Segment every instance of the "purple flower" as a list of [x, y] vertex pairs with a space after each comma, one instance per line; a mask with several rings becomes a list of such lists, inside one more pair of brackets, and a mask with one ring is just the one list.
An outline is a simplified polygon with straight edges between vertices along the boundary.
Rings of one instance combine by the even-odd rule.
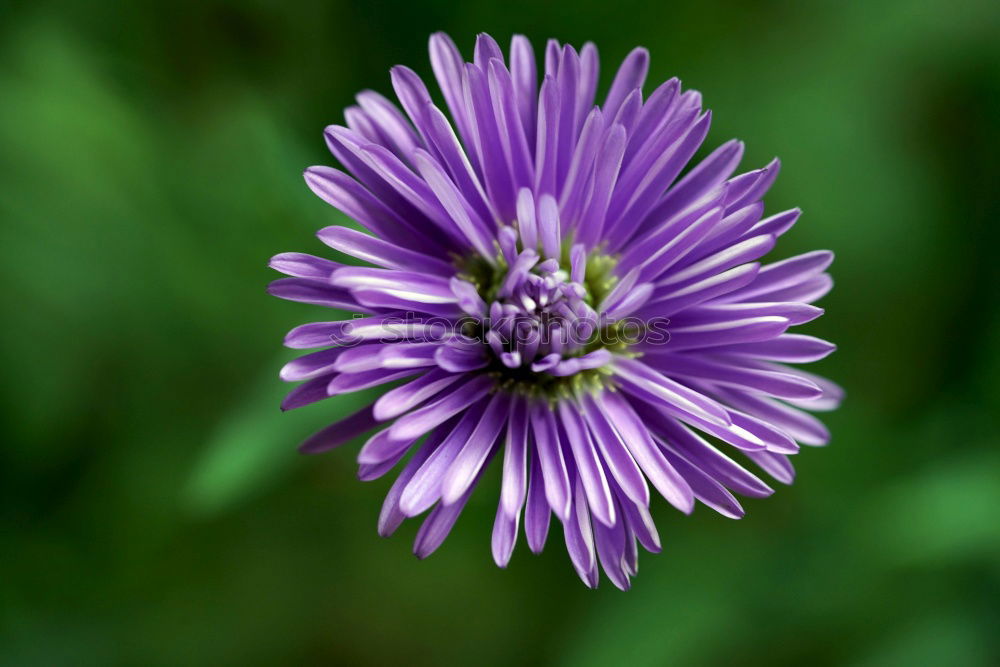
[[587, 586], [597, 586], [599, 562], [613, 584], [625, 590], [637, 569], [638, 545], [659, 552], [660, 541], [649, 511], [651, 487], [679, 510], [690, 514], [697, 499], [728, 518], [744, 513], [734, 494], [762, 498], [773, 490], [736, 459], [747, 459], [779, 482], [791, 483], [794, 473], [788, 457], [804, 445], [823, 445], [830, 434], [808, 411], [831, 410], [843, 394], [830, 382], [786, 364], [816, 361], [835, 349], [831, 343], [787, 330], [823, 314], [811, 304], [829, 291], [831, 252], [819, 251], [764, 265], [759, 261], [800, 216], [796, 209], [765, 217], [762, 197], [778, 175], [779, 162], [732, 177], [743, 153], [742, 142], [728, 141], [681, 176], [708, 131], [711, 114], [702, 110], [700, 94], [671, 79], [643, 98], [649, 53], [638, 47], [623, 61], [602, 104], [594, 105], [599, 63], [593, 43], [580, 49], [548, 41], [541, 81], [528, 39], [514, 36], [508, 59], [489, 35], [478, 36], [472, 63], [465, 62], [449, 37], [438, 33], [430, 39], [431, 64], [449, 113], [436, 106], [420, 77], [403, 65], [391, 69], [392, 84], [402, 108], [373, 91], [360, 92], [343, 125], [326, 128], [327, 145], [346, 171], [312, 166], [304, 176], [314, 192], [368, 231], [333, 225], [318, 232], [323, 243], [366, 264], [354, 267], [297, 252], [276, 255], [270, 266], [289, 276], [270, 284], [271, 295], [361, 314], [352, 319], [304, 324], [290, 331], [284, 343], [295, 349], [322, 348], [286, 364], [280, 377], [301, 383], [285, 398], [283, 409], [295, 408], [338, 394], [395, 382], [375, 403], [311, 436], [301, 451], [322, 452], [377, 428], [358, 454], [360, 479], [380, 478], [410, 454], [385, 500], [377, 530], [389, 536], [404, 519], [429, 511], [416, 537], [415, 554], [425, 558], [443, 542], [492, 458], [500, 457], [503, 472], [492, 542], [493, 559], [503, 568], [510, 559], [522, 521], [529, 549], [541, 552], [555, 513], [574, 567]]

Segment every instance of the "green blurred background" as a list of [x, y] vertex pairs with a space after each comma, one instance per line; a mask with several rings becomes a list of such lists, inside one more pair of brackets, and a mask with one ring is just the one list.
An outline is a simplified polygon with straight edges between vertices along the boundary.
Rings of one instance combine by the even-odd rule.
[[[369, 3], [212, 0], [150, 3], [41, 0], [29, 5], [0, 4], [0, 235], [2, 410], [0, 577], [0, 665], [552, 664], [569, 665], [835, 664], [840, 665], [1000, 665], [1000, 452], [997, 433], [1000, 344], [997, 207], [1000, 112], [1000, 11], [994, 2], [617, 2]], [[834, 442], [797, 456], [798, 482], [766, 500], [747, 500], [747, 518], [731, 522], [702, 507], [686, 518], [659, 502], [653, 509], [666, 547], [660, 556], [643, 555], [633, 591], [588, 590], [574, 577], [557, 530], [540, 558], [520, 543], [508, 571], [493, 566], [488, 545], [499, 481], [487, 477], [441, 551], [422, 563], [409, 555], [415, 521], [389, 541], [375, 536], [375, 519], [391, 478], [361, 484], [354, 478], [355, 445], [307, 460], [294, 451], [301, 438], [363, 400], [352, 396], [281, 415], [282, 334], [321, 311], [265, 296], [267, 258], [279, 251], [323, 252], [312, 232], [342, 219], [306, 189], [300, 173], [308, 164], [332, 164], [320, 134], [363, 87], [390, 93], [387, 69], [404, 62], [429, 78], [425, 40], [438, 28], [450, 32], [468, 55], [476, 32], [489, 31], [505, 45], [514, 32], [600, 46], [605, 87], [616, 64], [636, 43], [651, 48], [653, 81], [677, 75], [715, 110], [710, 145], [735, 136], [747, 141], [746, 169], [780, 155], [785, 169], [768, 199], [770, 212], [801, 205], [806, 214], [775, 252], [778, 258], [820, 247], [836, 250], [835, 289], [810, 332], [839, 342], [840, 351], [817, 368], [848, 388], [848, 402], [828, 419]]]

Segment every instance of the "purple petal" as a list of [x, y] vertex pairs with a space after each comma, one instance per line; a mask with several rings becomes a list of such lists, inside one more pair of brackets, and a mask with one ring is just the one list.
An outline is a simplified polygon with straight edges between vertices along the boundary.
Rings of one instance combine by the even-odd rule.
[[[826, 251], [815, 251], [763, 266], [754, 281], [746, 287], [729, 295], [729, 300], [736, 300], [747, 301], [782, 289], [796, 286], [824, 271], [833, 262], [833, 253]], [[781, 299], [767, 298], [758, 300], [771, 301], [792, 299]]]
[[554, 78], [557, 76], [560, 57], [561, 45], [557, 40], [551, 38], [546, 42], [544, 72], [546, 76]]
[[793, 467], [787, 457], [782, 454], [765, 451], [760, 451], [756, 452], [745, 452], [747, 456], [766, 472], [773, 478], [778, 481], [785, 484], [792, 484], [795, 477], [795, 472]]
[[304, 176], [307, 184], [314, 193], [329, 204], [333, 206], [377, 236], [408, 247], [421, 246], [432, 252], [444, 252], [441, 245], [418, 231], [409, 223], [352, 177], [333, 168], [321, 166], [313, 166], [306, 170]]
[[399, 508], [398, 502], [403, 490], [416, 472], [429, 456], [440, 444], [444, 436], [448, 431], [447, 426], [442, 426], [431, 433], [426, 440], [410, 459], [391, 487], [383, 503], [378, 522], [378, 534], [383, 537], [388, 537], [399, 527], [406, 517]]
[[622, 564], [626, 574], [629, 576], [635, 576], [638, 572], [638, 550], [636, 537], [634, 531], [632, 531], [627, 521], [625, 521], [623, 527], [625, 534], [624, 547], [622, 557]]
[[693, 510], [694, 498], [690, 487], [680, 474], [674, 469], [655, 445], [647, 429], [625, 400], [617, 392], [604, 392], [597, 396], [597, 404], [602, 410], [632, 454], [640, 468], [665, 499], [683, 512], [689, 513]]
[[375, 143], [388, 144], [388, 139], [383, 136], [374, 120], [359, 106], [350, 106], [344, 110], [344, 116], [347, 127], [354, 132], [371, 142]]
[[[749, 316], [776, 316], [785, 318], [793, 325], [799, 325], [813, 320], [823, 314], [823, 309], [812, 305], [794, 302], [774, 302], [770, 303], [754, 302], [744, 303], [713, 303], [689, 308], [671, 317], [670, 321], [673, 326], [701, 325], [745, 319]], [[726, 347], [715, 348], [718, 352], [743, 349], [742, 345], [730, 348]], [[783, 334], [774, 340], [779, 340], [790, 334]]]
[[582, 129], [582, 133], [574, 151], [560, 196], [560, 207], [568, 227], [575, 226], [579, 221], [585, 202], [587, 187], [591, 182], [595, 168], [595, 159], [605, 137], [605, 121], [600, 109], [595, 108], [588, 115]]
[[743, 173], [729, 179], [725, 184], [727, 192], [725, 203], [727, 207], [732, 204], [741, 200], [741, 199], [757, 181], [766, 175], [767, 169], [763, 168]]
[[415, 368], [402, 370], [386, 369], [377, 369], [355, 373], [343, 373], [333, 378], [327, 386], [327, 393], [331, 396], [358, 391], [409, 377], [421, 371]]
[[[629, 144], [633, 143], [635, 140], [633, 131], [638, 120], [642, 105], [642, 89], [636, 88], [628, 94], [616, 112], [611, 118], [612, 123], [620, 125], [625, 128], [626, 132], [629, 136]], [[625, 164], [625, 160], [623, 156], [623, 165]]]
[[334, 374], [328, 374], [313, 379], [297, 386], [286, 395], [281, 404], [281, 410], [285, 411], [303, 407], [330, 397], [330, 395], [327, 391], [327, 386]]
[[[379, 355], [388, 346], [380, 343], [370, 343], [347, 348], [342, 350], [333, 365], [336, 372], [349, 373], [357, 373], [368, 370], [384, 368]], [[402, 346], [408, 343], [401, 343]]]
[[403, 440], [412, 437], [418, 437], [480, 400], [490, 389], [492, 381], [483, 375], [464, 382], [457, 387], [453, 387], [441, 397], [425, 406], [405, 415], [395, 422], [390, 429], [393, 438]]
[[388, 428], [375, 434], [363, 445], [358, 454], [357, 460], [360, 465], [367, 466], [379, 465], [388, 461], [396, 461], [409, 450], [412, 445], [419, 438], [392, 438]]
[[[598, 349], [581, 356], [563, 359], [547, 370], [549, 374], [558, 377], [572, 376], [581, 371], [586, 370], [600, 368], [611, 363], [614, 357], [607, 349]], [[554, 355], [548, 355], [547, 359]], [[535, 367], [533, 364], [533, 371]]]
[[597, 584], [595, 574], [595, 551], [593, 539], [593, 533], [585, 495], [582, 482], [578, 478], [574, 487], [574, 496], [570, 515], [563, 520], [565, 544], [572, 563], [579, 576], [588, 587], [595, 588]]
[[[667, 450], [683, 457], [689, 462], [705, 472], [721, 483], [744, 496], [755, 497], [765, 497], [772, 494], [773, 490], [755, 476], [693, 432], [673, 419], [661, 419], [656, 425], [664, 437], [659, 441]], [[644, 418], [649, 416], [648, 412], [639, 410]]]
[[[668, 421], [675, 417], [743, 451], [761, 451], [768, 448], [768, 442], [760, 438], [753, 432], [744, 427], [744, 420], [738, 418], [734, 412], [727, 410], [727, 417], [733, 422], [724, 426], [695, 417], [674, 414], [661, 405], [648, 403], [644, 405], [637, 401], [632, 402], [644, 419], [650, 423], [650, 428], [656, 430], [657, 422]], [[688, 382], [694, 387], [699, 386], [692, 382]], [[706, 394], [710, 389], [702, 389]]]
[[384, 346], [379, 355], [381, 366], [388, 369], [404, 369], [421, 368], [436, 364], [436, 352], [446, 345], [436, 341], [432, 342], [398, 343]]
[[296, 349], [305, 349], [335, 345], [347, 346], [365, 341], [373, 341], [386, 342], [413, 339], [434, 340], [441, 338], [444, 332], [441, 328], [415, 320], [404, 319], [401, 313], [395, 312], [377, 316], [336, 321], [308, 323], [295, 328], [286, 335], [285, 346]]
[[[449, 244], [461, 242], [461, 238], [445, 210], [435, 197], [429, 182], [419, 177], [388, 150], [378, 144], [367, 144], [359, 148], [358, 153], [359, 157], [415, 209], [425, 216], [448, 240]], [[420, 148], [414, 150], [414, 158], [421, 154], [429, 155]]]
[[684, 211], [669, 220], [626, 250], [617, 269], [620, 273], [636, 266], [641, 266], [641, 275], [644, 280], [658, 278], [697, 246], [697, 243], [721, 220], [722, 210], [721, 206], [715, 206], [722, 193], [717, 191], [713, 196], [700, 200]]
[[570, 162], [578, 136], [578, 128], [576, 124], [577, 111], [576, 107], [580, 65], [579, 56], [573, 47], [567, 44], [563, 46], [559, 58], [559, 68], [556, 78], [558, 85], [560, 100], [559, 136], [557, 142], [557, 149], [558, 159], [556, 185], [557, 191], [561, 191], [564, 185]]
[[357, 474], [358, 480], [364, 482], [373, 481], [382, 477], [398, 464], [399, 461], [406, 455], [403, 451], [398, 457], [394, 457], [377, 464], [359, 464]]
[[[731, 251], [731, 247], [741, 248], [752, 240], [764, 238], [776, 239], [776, 237], [765, 233], [753, 236], [747, 233], [759, 222], [764, 210], [763, 202], [756, 202], [745, 207], [731, 212], [727, 212], [715, 227], [702, 241], [699, 245], [684, 261], [679, 263], [678, 270], [715, 253]], [[755, 259], [765, 253], [760, 253], [749, 258]]]
[[458, 303], [453, 293], [448, 279], [414, 272], [364, 267], [343, 267], [333, 273], [330, 280], [331, 284], [346, 289], [380, 290], [415, 302], [436, 303]]
[[[620, 249], [624, 243], [639, 227], [640, 223], [650, 211], [661, 194], [677, 176], [701, 144], [707, 134], [711, 119], [711, 112], [706, 112], [682, 138], [668, 150], [658, 156], [652, 164], [644, 165], [644, 174], [618, 215], [610, 214], [614, 221], [608, 229], [615, 234], [614, 241], [607, 247], [612, 252]], [[638, 159], [633, 167], [639, 164]], [[623, 189], [623, 194], [629, 190]]]
[[622, 277], [615, 286], [596, 307], [597, 312], [603, 312], [614, 306], [632, 290], [638, 280], [640, 273], [638, 269], [634, 269]]
[[654, 284], [647, 282], [638, 285], [616, 304], [604, 311], [603, 315], [611, 321], [616, 321], [629, 316], [646, 304], [651, 297], [654, 291]]
[[267, 289], [268, 293], [282, 299], [350, 311], [361, 312], [372, 312], [359, 303], [353, 294], [344, 289], [332, 286], [323, 281], [311, 279], [290, 277], [279, 279], [271, 282]]
[[660, 539], [648, 507], [633, 503], [621, 493], [617, 492], [616, 497], [623, 516], [629, 529], [647, 551], [657, 553], [661, 551]]
[[598, 523], [594, 525], [594, 534], [598, 557], [607, 576], [617, 588], [624, 591], [630, 588], [628, 569], [625, 553], [626, 549], [626, 541], [632, 538], [626, 534], [626, 523], [623, 521], [609, 527]]
[[523, 188], [518, 192], [517, 207], [517, 214], [518, 230], [522, 243], [522, 247], [533, 252], [538, 251], [538, 233], [536, 217], [536, 207], [532, 193], [529, 188]]
[[716, 392], [720, 399], [733, 406], [772, 424], [788, 434], [800, 443], [813, 446], [822, 446], [829, 442], [830, 432], [818, 419], [803, 411], [774, 400], [737, 391], [721, 388]]
[[628, 54], [620, 66], [616, 74], [603, 107], [606, 113], [614, 114], [625, 98], [632, 90], [642, 87], [648, 72], [649, 64], [649, 53], [645, 48], [639, 47]]
[[786, 399], [790, 403], [811, 411], [822, 411], [834, 409], [844, 399], [844, 390], [835, 383], [828, 379], [792, 366], [755, 359], [746, 358], [743, 363], [747, 366], [773, 372], [791, 374], [809, 381], [817, 386], [822, 390], [822, 394], [819, 398], [811, 399]]
[[678, 105], [678, 93], [681, 85], [677, 78], [672, 78], [657, 87], [641, 107], [635, 126], [629, 133], [629, 145], [623, 159], [623, 165], [627, 167], [644, 146], [648, 144], [651, 137], [659, 136], [659, 131], [671, 120]]
[[372, 413], [372, 406], [369, 405], [347, 417], [326, 427], [308, 438], [298, 449], [302, 454], [314, 454], [323, 452], [341, 445], [366, 432], [376, 427], [378, 423]]
[[733, 495], [718, 482], [709, 475], [690, 463], [686, 459], [665, 449], [664, 454], [677, 471], [681, 474], [690, 486], [696, 498], [700, 501], [728, 518], [739, 519], [746, 513]]
[[689, 171], [678, 183], [671, 187], [658, 206], [664, 208], [671, 207], [675, 210], [679, 210], [697, 199], [706, 192], [726, 180], [737, 166], [742, 158], [744, 150], [743, 142], [733, 139], [721, 145], [700, 163]]
[[444, 113], [428, 101], [424, 108], [424, 113], [428, 119], [427, 131], [432, 146], [440, 156], [454, 182], [468, 203], [475, 209], [482, 220], [499, 222], [500, 218], [492, 202], [487, 195], [481, 179], [463, 146]]
[[440, 499], [442, 478], [478, 424], [483, 414], [487, 401], [483, 399], [467, 409], [456, 426], [445, 438], [442, 443], [414, 475], [403, 491], [399, 501], [400, 509], [408, 516], [416, 516], [429, 508]]
[[549, 527], [551, 511], [545, 492], [545, 483], [536, 450], [532, 449], [530, 453], [530, 472], [525, 511], [525, 534], [529, 548], [533, 553], [538, 554], [543, 550]]
[[345, 373], [358, 373], [378, 369], [391, 369], [395, 370], [419, 368], [435, 365], [434, 352], [441, 346], [441, 342], [400, 342], [402, 343], [362, 345], [347, 350], [339, 356], [334, 366], [337, 371]]
[[516, 542], [520, 518], [519, 511], [512, 516], [507, 514], [502, 506], [498, 506], [492, 535], [491, 546], [493, 558], [498, 567], [506, 568], [511, 558]]
[[536, 194], [556, 194], [556, 172], [558, 161], [557, 149], [558, 135], [559, 101], [557, 84], [553, 78], [546, 76], [541, 88], [538, 100], [538, 117], [535, 152], [535, 186], [534, 190]]
[[519, 515], [526, 496], [527, 486], [528, 440], [529, 436], [527, 406], [525, 399], [515, 396], [512, 400], [507, 430], [503, 469], [500, 506], [508, 517]]
[[278, 254], [272, 257], [269, 263], [270, 267], [287, 275], [302, 278], [308, 278], [326, 281], [335, 269], [340, 268], [342, 264], [326, 259], [303, 253], [292, 252]]
[[595, 94], [598, 81], [599, 69], [599, 59], [596, 46], [591, 42], [586, 42], [581, 49], [580, 56], [579, 78], [580, 82], [577, 92], [577, 108], [576, 127], [581, 128], [584, 122], [584, 117], [593, 106], [595, 101]]
[[775, 426], [755, 417], [736, 410], [729, 410], [733, 420], [734, 427], [738, 427], [752, 434], [758, 439], [765, 443], [767, 451], [784, 454], [794, 454], [799, 451], [799, 447], [792, 437], [785, 433]]
[[464, 62], [456, 46], [449, 36], [444, 33], [440, 32], [432, 35], [430, 39], [430, 52], [432, 68], [452, 117], [454, 118], [460, 134], [466, 146], [471, 146], [471, 129], [472, 122], [465, 104], [463, 88], [463, 74]]
[[744, 238], [766, 234], [770, 234], [779, 237], [789, 230], [796, 222], [801, 214], [801, 209], [796, 208], [773, 215], [757, 223], [744, 234]]
[[716, 275], [710, 276], [702, 280], [667, 294], [657, 295], [635, 315], [640, 316], [645, 315], [667, 317], [682, 310], [735, 291], [753, 281], [760, 268], [758, 264], [745, 264]]
[[554, 197], [544, 193], [538, 200], [538, 227], [543, 250], [546, 257], [558, 260], [561, 256], [561, 233], [558, 206]]
[[605, 222], [605, 218], [619, 173], [626, 144], [626, 132], [623, 126], [614, 123], [609, 129], [598, 156], [590, 197], [584, 209], [584, 215], [577, 227], [579, 232], [578, 239], [586, 248], [592, 248], [600, 241]]
[[379, 144], [371, 142], [350, 129], [332, 124], [325, 129], [325, 136], [328, 146], [334, 154], [368, 190], [394, 212], [397, 217], [420, 239], [422, 244], [445, 248], [450, 250], [459, 248], [458, 239], [444, 211], [434, 198], [426, 183], [388, 149]]
[[498, 393], [491, 398], [479, 423], [457, 455], [441, 481], [441, 501], [446, 505], [456, 502], [470, 487], [481, 471], [487, 458], [494, 450], [497, 439], [510, 414], [511, 404], [509, 396]]
[[776, 158], [768, 164], [740, 195], [735, 188], [731, 188], [730, 197], [727, 201], [727, 212], [737, 210], [754, 202], [761, 198], [771, 186], [780, 172], [780, 161]]
[[718, 275], [731, 268], [760, 258], [774, 247], [776, 240], [773, 236], [762, 236], [746, 240], [728, 247], [718, 252], [682, 268], [675, 267], [674, 271], [668, 273], [665, 279], [660, 281], [657, 285], [659, 289], [675, 290], [697, 282], [713, 275]]
[[484, 165], [483, 174], [487, 192], [494, 203], [502, 219], [509, 220], [513, 217], [516, 191], [509, 165], [506, 160], [500, 135], [504, 130], [498, 127], [497, 119], [490, 97], [486, 71], [473, 63], [465, 63], [464, 92], [467, 107], [471, 108], [473, 123], [472, 128], [474, 140]]
[[[691, 142], [698, 142], [707, 128], [710, 116], [699, 116], [700, 108], [680, 103], [685, 97], [681, 96], [677, 106], [670, 108], [669, 114], [648, 139], [637, 147], [634, 158], [623, 162], [622, 174], [616, 187], [615, 196], [609, 209], [609, 222], [622, 223], [622, 214], [642, 198], [641, 214], [638, 208], [633, 209], [639, 216], [630, 220], [629, 228], [644, 229], [655, 209], [655, 203], [672, 180], [671, 172], [675, 173], [675, 166], [692, 147]], [[638, 106], [641, 99], [640, 91], [635, 91], [624, 103], [621, 109], [624, 113], [633, 99]], [[633, 143], [635, 137], [628, 119], [623, 119], [619, 116], [614, 120], [622, 123], [629, 132], [629, 144]], [[696, 134], [690, 134], [693, 128]]]
[[786, 333], [770, 340], [740, 344], [718, 348], [712, 352], [763, 358], [773, 361], [791, 363], [805, 363], [817, 361], [824, 358], [836, 350], [836, 345], [815, 337], [806, 335]]
[[568, 401], [559, 401], [559, 417], [563, 430], [561, 434], [564, 448], [572, 452], [574, 463], [586, 494], [587, 501], [595, 517], [601, 522], [609, 526], [615, 524], [616, 518], [611, 491], [593, 443], [590, 438], [589, 432], [577, 407]]
[[373, 413], [377, 420], [383, 421], [394, 418], [409, 411], [432, 397], [437, 395], [462, 377], [460, 374], [454, 374], [435, 369], [426, 373], [414, 381], [391, 390], [382, 395], [373, 405]]
[[448, 505], [440, 504], [435, 507], [421, 525], [414, 542], [414, 554], [420, 559], [426, 558], [436, 550], [445, 540], [472, 493], [474, 489], [470, 487], [468, 491], [453, 503]]
[[504, 59], [501, 49], [498, 44], [491, 36], [486, 33], [479, 33], [477, 36], [474, 51], [474, 62], [476, 66], [485, 71], [488, 64], [493, 59], [498, 60], [502, 66]]
[[420, 140], [416, 135], [412, 127], [394, 104], [379, 93], [368, 90], [357, 95], [357, 100], [361, 107], [376, 126], [385, 140], [385, 145], [391, 149], [398, 157], [405, 160], [412, 154], [413, 149], [420, 145]]
[[403, 108], [420, 135], [424, 144], [433, 148], [433, 142], [429, 140], [429, 134], [428, 130], [429, 120], [424, 108], [431, 103], [430, 93], [421, 78], [411, 69], [401, 65], [396, 65], [390, 69], [391, 82], [394, 90]]
[[532, 152], [517, 109], [513, 83], [509, 72], [499, 61], [494, 60], [489, 63], [487, 74], [493, 109], [499, 129], [499, 138], [511, 175], [514, 188], [530, 187], [534, 181], [534, 168]]
[[492, 237], [485, 222], [481, 219], [450, 178], [441, 167], [429, 154], [419, 150], [414, 154], [417, 167], [436, 199], [449, 217], [449, 226], [454, 229], [454, 233], [462, 238], [486, 259], [492, 258]]
[[632, 455], [615, 430], [590, 395], [586, 394], [581, 397], [581, 413], [590, 430], [592, 441], [600, 451], [602, 460], [617, 485], [632, 502], [644, 506], [648, 506], [650, 497], [646, 481]]
[[537, 91], [537, 72], [534, 52], [528, 39], [521, 35], [513, 35], [510, 51], [510, 69], [512, 77], [516, 102], [529, 143], [533, 145], [534, 140]]
[[746, 367], [741, 365], [738, 358], [730, 360], [723, 356], [715, 356], [708, 358], [703, 355], [685, 354], [653, 354], [647, 356], [645, 361], [670, 377], [682, 377], [700, 379], [736, 388], [758, 392], [781, 398], [794, 398], [809, 399], [818, 397], [823, 393], [814, 383], [796, 376]]
[[756, 342], [775, 338], [785, 332], [790, 325], [789, 320], [776, 316], [762, 316], [704, 324], [673, 327], [669, 330], [670, 338], [669, 342], [656, 348], [665, 351], [677, 352], [686, 350], [710, 348], [716, 346]]
[[818, 300], [827, 294], [833, 288], [833, 281], [830, 275], [824, 273], [808, 279], [796, 285], [786, 288], [764, 293], [757, 298], [774, 301], [798, 301], [806, 303], [811, 303]]
[[544, 401], [535, 401], [529, 407], [529, 416], [535, 440], [535, 449], [538, 455], [544, 480], [545, 494], [552, 509], [561, 520], [566, 521], [570, 514], [572, 500], [570, 483], [552, 412]]
[[373, 289], [358, 287], [351, 290], [351, 295], [370, 312], [377, 310], [404, 310], [411, 314], [415, 313], [437, 317], [454, 318], [461, 315], [461, 311], [454, 296], [449, 298], [439, 295], [427, 295], [411, 288], [400, 290], [385, 287]]
[[334, 365], [338, 357], [346, 348], [334, 348], [319, 351], [302, 356], [290, 361], [283, 366], [279, 374], [282, 380], [289, 382], [294, 382], [312, 379], [321, 375], [331, 374], [334, 370]]
[[[356, 258], [385, 268], [437, 274], [447, 276], [453, 275], [456, 271], [451, 265], [434, 257], [398, 246], [373, 236], [342, 226], [329, 226], [320, 230], [317, 234], [321, 241], [332, 248]], [[329, 277], [331, 271], [324, 277]]]
[[620, 357], [615, 364], [616, 377], [628, 392], [667, 408], [671, 412], [693, 416], [706, 421], [724, 426], [728, 424], [730, 420], [725, 410], [713, 401], [664, 376], [641, 362]]
[[437, 348], [434, 358], [436, 363], [445, 370], [454, 373], [465, 373], [486, 367], [489, 362], [486, 352], [486, 348], [481, 344], [477, 342], [471, 344], [451, 340]]

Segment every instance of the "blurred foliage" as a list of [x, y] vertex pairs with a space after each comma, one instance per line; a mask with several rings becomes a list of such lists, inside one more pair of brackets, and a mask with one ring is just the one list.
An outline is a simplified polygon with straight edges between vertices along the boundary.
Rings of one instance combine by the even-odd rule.
[[[0, 665], [420, 664], [717, 664], [984, 665], [1000, 663], [1000, 450], [998, 444], [1000, 333], [997, 184], [1000, 180], [1000, 10], [989, 0], [852, 2], [697, 2], [468, 3], [203, 1], [117, 3], [44, 0], [0, 7], [0, 269], [4, 319], [0, 357], [8, 381], [2, 385]], [[835, 442], [797, 457], [798, 482], [765, 501], [747, 501], [748, 518], [734, 523], [702, 509], [690, 518], [656, 505], [666, 553], [643, 557], [635, 589], [587, 591], [575, 578], [557, 534], [537, 559], [521, 543], [507, 572], [494, 568], [488, 550], [498, 478], [488, 476], [443, 548], [424, 563], [407, 556], [414, 525], [387, 542], [375, 537], [375, 518], [390, 481], [356, 482], [352, 446], [306, 461], [294, 452], [302, 436], [359, 404], [353, 396], [281, 415], [281, 335], [318, 311], [266, 297], [267, 257], [285, 250], [320, 251], [312, 232], [343, 219], [308, 192], [299, 175], [305, 166], [330, 162], [319, 133], [364, 86], [390, 93], [387, 68], [402, 61], [427, 76], [426, 37], [447, 29], [469, 53], [475, 32], [598, 43], [605, 80], [634, 43], [652, 49], [652, 80], [679, 74], [716, 112], [709, 143], [742, 137], [750, 167], [781, 155], [785, 169], [767, 202], [773, 211], [801, 204], [806, 214], [775, 256], [828, 246], [839, 254], [826, 315], [809, 329], [841, 345], [819, 368], [850, 391], [845, 408], [827, 417]]]

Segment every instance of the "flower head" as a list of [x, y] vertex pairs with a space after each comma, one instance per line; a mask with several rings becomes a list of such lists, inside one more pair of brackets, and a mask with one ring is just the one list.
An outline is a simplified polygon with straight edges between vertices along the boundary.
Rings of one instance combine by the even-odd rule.
[[409, 455], [385, 501], [377, 529], [389, 536], [404, 519], [430, 511], [416, 536], [415, 553], [424, 558], [441, 545], [491, 459], [500, 456], [503, 472], [492, 542], [493, 557], [502, 568], [510, 559], [522, 523], [530, 550], [542, 550], [553, 514], [560, 521], [572, 564], [587, 586], [597, 586], [599, 562], [614, 585], [624, 589], [637, 570], [637, 544], [654, 553], [661, 545], [648, 508], [653, 490], [682, 512], [691, 513], [696, 500], [733, 519], [744, 513], [733, 493], [760, 498], [773, 490], [729, 455], [744, 457], [783, 484], [794, 478], [788, 455], [828, 440], [828, 431], [808, 412], [835, 408], [842, 392], [830, 382], [786, 364], [819, 360], [835, 348], [828, 342], [787, 331], [822, 314], [812, 303], [829, 291], [831, 252], [819, 251], [764, 265], [758, 261], [799, 218], [798, 209], [764, 217], [762, 197], [778, 175], [778, 162], [733, 177], [744, 148], [730, 140], [681, 176], [705, 137], [711, 120], [696, 91], [684, 91], [674, 78], [643, 97], [649, 54], [637, 48], [623, 61], [602, 104], [596, 106], [597, 50], [548, 42], [540, 84], [532, 48], [524, 37], [514, 36], [508, 59], [488, 34], [477, 37], [473, 62], [465, 62], [448, 36], [437, 34], [430, 39], [431, 64], [449, 113], [438, 107], [418, 75], [401, 65], [391, 69], [392, 84], [402, 108], [372, 90], [363, 92], [346, 112], [346, 125], [326, 128], [327, 145], [346, 171], [314, 166], [304, 174], [313, 191], [368, 231], [334, 225], [318, 232], [323, 243], [368, 265], [355, 267], [300, 253], [277, 254], [270, 266], [290, 276], [270, 284], [274, 296], [359, 313], [354, 319], [309, 323], [291, 330], [285, 341], [290, 348], [320, 348], [285, 365], [282, 379], [301, 382], [282, 404], [286, 410], [368, 387], [396, 383], [377, 402], [313, 435], [301, 448], [307, 452], [325, 451], [377, 428], [358, 454], [360, 479], [383, 476]]

